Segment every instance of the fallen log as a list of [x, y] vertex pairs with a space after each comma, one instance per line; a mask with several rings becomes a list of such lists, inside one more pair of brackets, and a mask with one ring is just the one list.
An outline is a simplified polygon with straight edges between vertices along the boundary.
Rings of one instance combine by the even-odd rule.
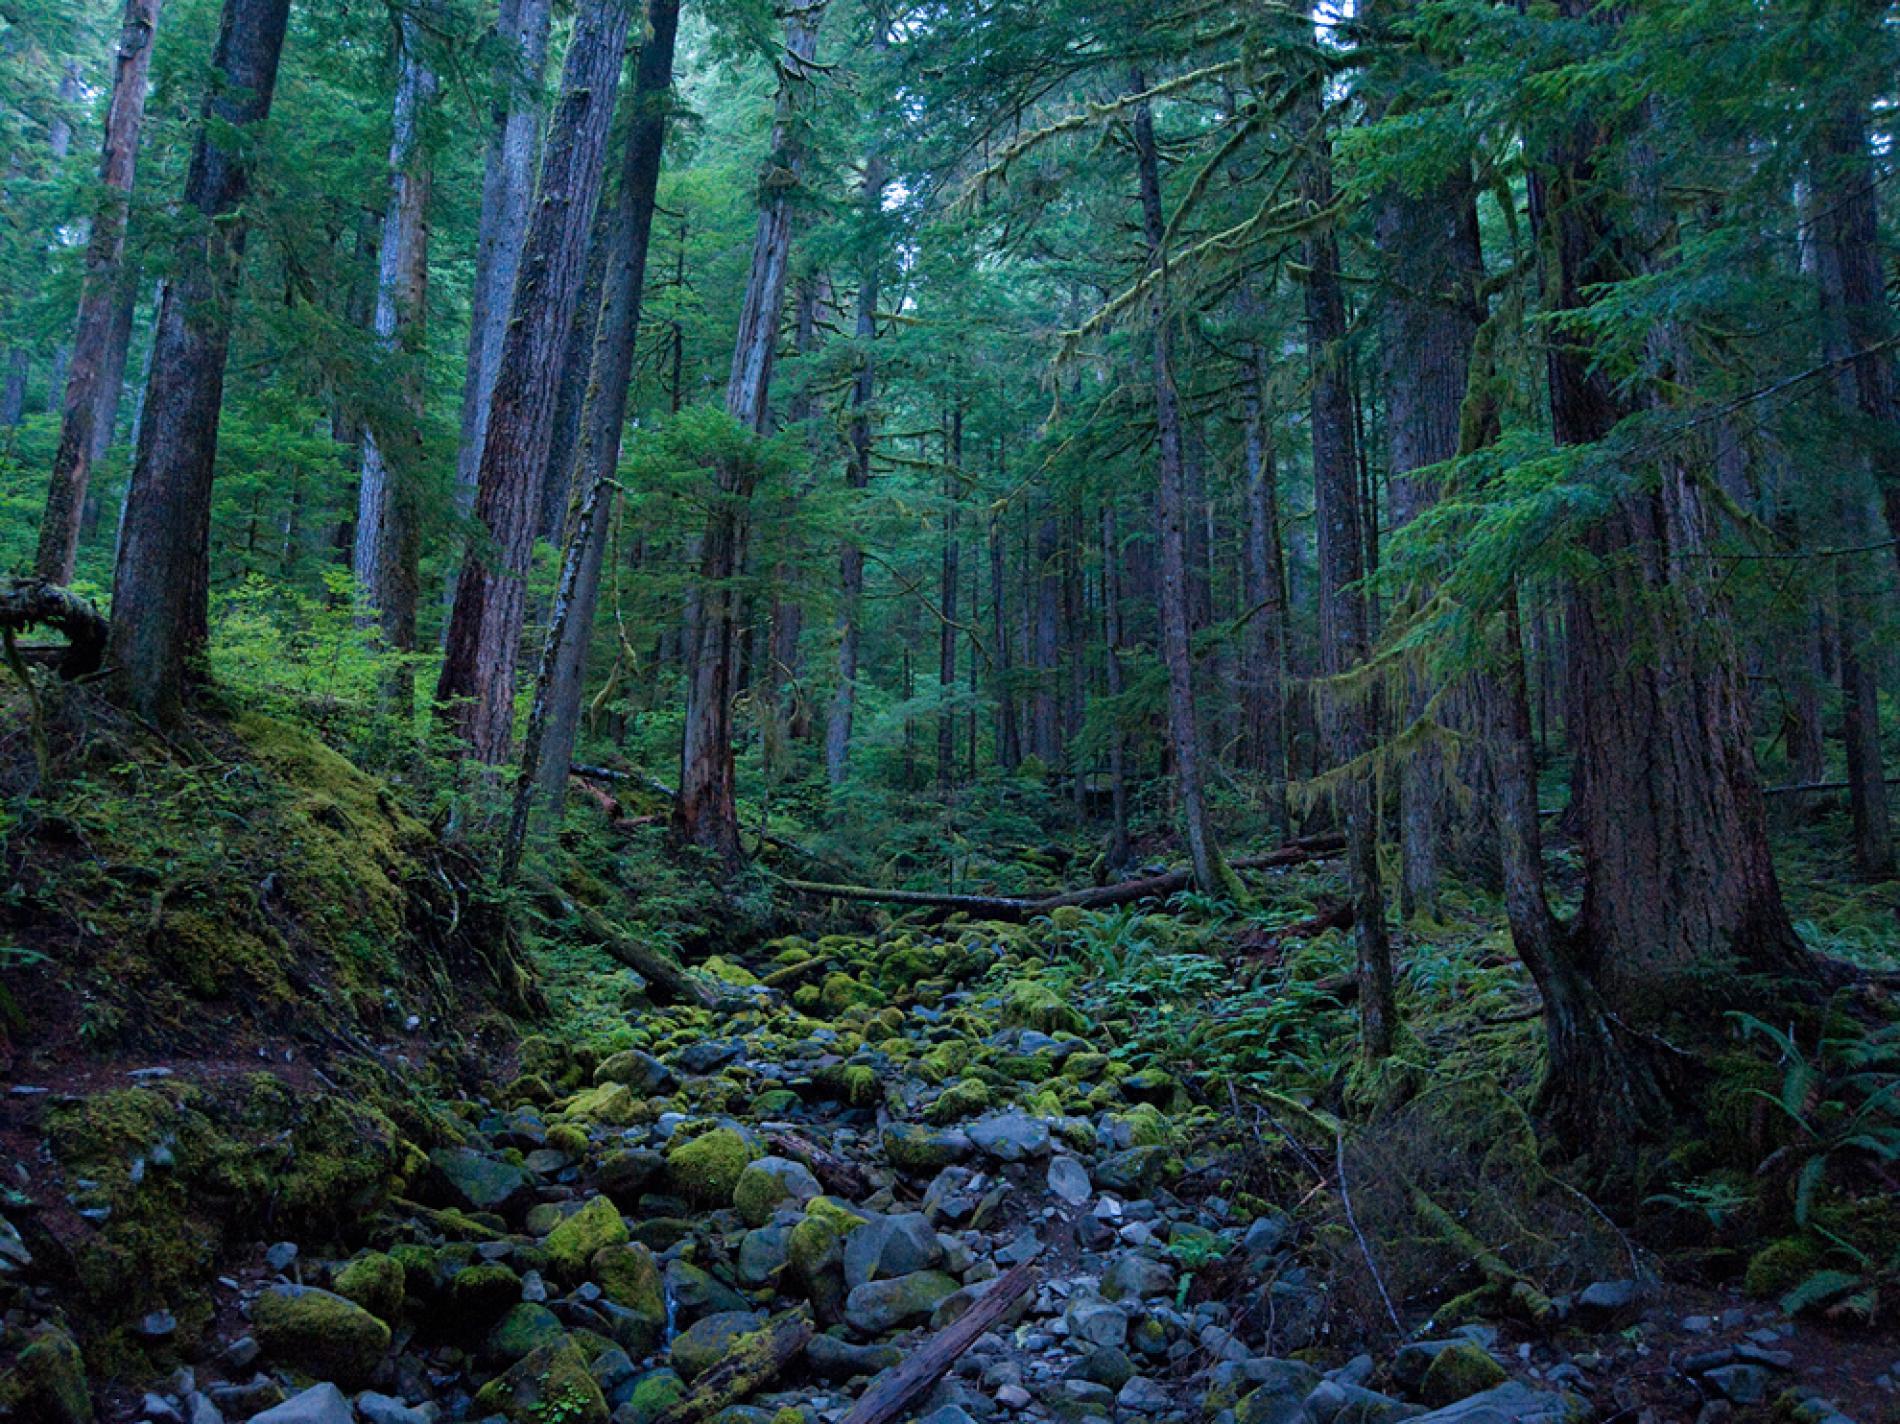
[[833, 1153], [804, 1137], [789, 1133], [778, 1133], [768, 1136], [768, 1145], [774, 1154], [798, 1161], [810, 1169], [828, 1194], [852, 1201], [862, 1200], [876, 1190], [867, 1175], [854, 1163]]
[[538, 889], [565, 913], [574, 914], [587, 934], [598, 940], [610, 955], [645, 978], [650, 996], [659, 1003], [684, 1003], [707, 1009], [717, 1009], [722, 998], [718, 989], [660, 952], [634, 941], [600, 912], [569, 897], [554, 882], [543, 879], [537, 882]]
[[759, 1330], [737, 1338], [727, 1356], [697, 1380], [691, 1393], [660, 1415], [655, 1424], [698, 1424], [761, 1390], [801, 1355], [814, 1332], [813, 1320], [803, 1305], [770, 1318]]
[[1031, 1288], [1035, 1278], [1028, 1262], [1011, 1268], [959, 1318], [909, 1355], [903, 1362], [876, 1379], [846, 1418], [843, 1424], [888, 1424], [901, 1416], [911, 1403], [931, 1388], [969, 1347], [1008, 1313], [1017, 1300]]
[[[569, 767], [570, 777], [613, 784], [632, 784], [669, 801], [677, 800], [677, 789], [647, 774], [630, 772], [589, 763], [571, 762]], [[750, 832], [759, 843], [796, 855], [815, 865], [828, 869], [835, 868], [822, 857], [805, 847], [770, 832], [756, 829]], [[652, 823], [650, 818], [637, 818], [616, 825], [616, 829]]]
[[[1167, 896], [1192, 887], [1192, 871], [1181, 869], [1160, 874], [1076, 890], [1048, 892], [1037, 896], [997, 896], [883, 888], [782, 878], [777, 882], [789, 890], [814, 897], [921, 907], [951, 912], [961, 911], [978, 918], [1012, 921], [1028, 920], [1062, 908], [1100, 909]], [[1262, 855], [1235, 859], [1230, 865], [1237, 871], [1279, 868], [1328, 858], [1344, 848], [1343, 837], [1325, 836], [1292, 843]]]
[[16, 633], [44, 625], [66, 638], [66, 647], [14, 647], [21, 661], [51, 664], [63, 679], [71, 680], [96, 672], [103, 663], [109, 628], [107, 620], [90, 602], [67, 589], [39, 580], [15, 579], [0, 594], [0, 630], [4, 630], [10, 648]]

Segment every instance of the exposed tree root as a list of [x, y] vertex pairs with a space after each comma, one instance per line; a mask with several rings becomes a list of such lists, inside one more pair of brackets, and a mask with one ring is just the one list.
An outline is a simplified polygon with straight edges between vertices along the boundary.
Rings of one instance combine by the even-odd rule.
[[50, 664], [67, 681], [94, 673], [102, 666], [108, 631], [108, 621], [89, 601], [61, 587], [39, 580], [13, 580], [0, 594], [0, 627], [10, 636], [37, 626], [49, 627], [67, 639], [65, 648], [29, 646], [17, 649], [22, 661]]

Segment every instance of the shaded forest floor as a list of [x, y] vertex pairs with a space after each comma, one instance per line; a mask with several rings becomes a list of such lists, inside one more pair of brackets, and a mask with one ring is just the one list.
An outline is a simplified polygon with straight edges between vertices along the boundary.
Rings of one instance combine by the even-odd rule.
[[[841, 1419], [970, 1310], [1000, 1310], [1000, 1321], [890, 1417], [1195, 1419], [1382, 1423], [1421, 1414], [1531, 1420], [1895, 1417], [1900, 1361], [1890, 1324], [1900, 1230], [1893, 1177], [1844, 1125], [1900, 1073], [1900, 1044], [1883, 990], [1849, 995], [1787, 1045], [1742, 1030], [1714, 1067], [1713, 1104], [1616, 1196], [1593, 1199], [1539, 1138], [1529, 1111], [1541, 1053], [1536, 1003], [1488, 898], [1460, 892], [1399, 936], [1404, 1042], [1378, 1074], [1354, 1068], [1349, 943], [1326, 914], [1344, 890], [1328, 862], [1255, 875], [1244, 910], [1198, 897], [1009, 925], [815, 905], [774, 891], [769, 867], [730, 893], [667, 849], [657, 804], [579, 802], [556, 864], [561, 889], [503, 906], [437, 828], [469, 807], [431, 794], [424, 769], [377, 781], [297, 724], [239, 712], [198, 723], [191, 745], [163, 744], [81, 692], [5, 740], [7, 892], [0, 941], [0, 1418], [131, 1420], [243, 1421], [287, 1398], [322, 1419], [408, 1423], [432, 1417], [797, 1424]], [[1781, 856], [1804, 935], [1829, 954], [1875, 968], [1897, 965], [1893, 890], [1848, 885], [1818, 849], [1845, 840], [1821, 823], [1785, 827]], [[668, 1005], [585, 930], [581, 911], [692, 966], [718, 1007]], [[1083, 875], [1095, 849], [1082, 835], [1022, 853], [971, 851], [964, 878], [1012, 889]]]

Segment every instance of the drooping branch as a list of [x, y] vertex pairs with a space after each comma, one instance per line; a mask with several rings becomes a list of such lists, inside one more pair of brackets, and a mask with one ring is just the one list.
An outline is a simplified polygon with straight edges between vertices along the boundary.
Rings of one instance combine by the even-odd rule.
[[109, 623], [89, 601], [62, 587], [40, 580], [13, 580], [0, 596], [0, 627], [12, 635], [41, 625], [52, 629], [67, 639], [65, 648], [26, 646], [18, 650], [23, 661], [50, 663], [63, 679], [72, 680], [95, 672], [102, 666]]

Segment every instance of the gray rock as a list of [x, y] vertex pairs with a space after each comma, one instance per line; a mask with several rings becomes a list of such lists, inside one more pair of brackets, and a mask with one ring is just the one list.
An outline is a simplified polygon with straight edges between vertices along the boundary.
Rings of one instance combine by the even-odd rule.
[[1130, 1252], [1117, 1258], [1103, 1278], [1102, 1294], [1110, 1300], [1130, 1299], [1141, 1300], [1171, 1297], [1175, 1288], [1175, 1271], [1168, 1264], [1134, 1252]]
[[977, 1424], [971, 1414], [961, 1406], [956, 1404], [946, 1404], [921, 1417], [920, 1424]]
[[326, 1382], [314, 1386], [252, 1417], [250, 1424], [355, 1424], [353, 1411], [349, 1401], [335, 1384]]
[[1060, 1391], [1067, 1400], [1075, 1405], [1086, 1407], [1094, 1405], [1106, 1408], [1114, 1404], [1116, 1397], [1115, 1392], [1093, 1382], [1082, 1380], [1064, 1380]]
[[849, 1290], [874, 1280], [892, 1278], [931, 1268], [943, 1260], [943, 1248], [927, 1217], [921, 1212], [874, 1217], [846, 1237], [843, 1260], [845, 1281]]
[[1361, 1387], [1332, 1381], [1323, 1381], [1306, 1396], [1304, 1411], [1317, 1424], [1391, 1424], [1421, 1415], [1424, 1411], [1419, 1407]]
[[399, 1399], [378, 1393], [365, 1391], [356, 1397], [355, 1406], [364, 1424], [433, 1424], [437, 1416], [434, 1406], [412, 1406]]
[[1128, 1316], [1120, 1307], [1107, 1301], [1085, 1297], [1071, 1301], [1064, 1314], [1071, 1338], [1086, 1346], [1124, 1346], [1128, 1335]]
[[1643, 1293], [1639, 1283], [1633, 1280], [1598, 1281], [1585, 1287], [1574, 1299], [1573, 1308], [1579, 1316], [1590, 1321], [1609, 1322], [1626, 1315], [1634, 1310], [1641, 1302]]
[[765, 1319], [760, 1313], [748, 1311], [731, 1311], [708, 1315], [674, 1338], [670, 1351], [670, 1362], [682, 1377], [690, 1381], [722, 1361], [737, 1338], [758, 1329]]
[[763, 1225], [779, 1206], [802, 1206], [821, 1193], [822, 1187], [809, 1169], [797, 1161], [777, 1156], [766, 1156], [750, 1163], [741, 1177], [736, 1196], [742, 1212], [751, 1226]]
[[295, 1242], [281, 1241], [272, 1245], [266, 1250], [265, 1259], [267, 1267], [274, 1272], [284, 1272], [298, 1259], [300, 1248]]
[[[930, 1323], [932, 1330], [941, 1330], [959, 1319], [979, 1300], [995, 1287], [996, 1276], [971, 1282], [939, 1302], [932, 1311]], [[1006, 1311], [998, 1326], [1011, 1325], [1023, 1317], [1030, 1305], [1030, 1297], [1024, 1294]]]
[[1093, 1193], [1089, 1172], [1082, 1164], [1072, 1157], [1058, 1155], [1051, 1159], [1047, 1173], [1047, 1185], [1051, 1193], [1059, 1199], [1071, 1205], [1079, 1205], [1087, 1201]]
[[1134, 1412], [1151, 1414], [1163, 1412], [1171, 1406], [1172, 1400], [1166, 1389], [1154, 1380], [1141, 1376], [1136, 1376], [1127, 1380], [1121, 1387], [1117, 1397], [1120, 1407]]
[[1435, 1424], [1577, 1424], [1588, 1415], [1588, 1409], [1574, 1396], [1534, 1389], [1518, 1381], [1510, 1381], [1440, 1409], [1414, 1417]]
[[33, 1258], [17, 1228], [3, 1218], [0, 1218], [0, 1275], [24, 1270], [32, 1266]]
[[805, 1359], [815, 1373], [828, 1380], [841, 1381], [878, 1372], [895, 1366], [901, 1362], [902, 1354], [894, 1345], [860, 1345], [829, 1335], [816, 1335], [806, 1346]]
[[151, 1424], [183, 1424], [183, 1416], [172, 1402], [165, 1397], [148, 1391], [143, 1397], [140, 1408], [142, 1413]]
[[1292, 1220], [1283, 1212], [1271, 1211], [1251, 1222], [1242, 1238], [1242, 1249], [1249, 1258], [1257, 1263], [1273, 1255], [1286, 1241], [1292, 1230]]
[[1129, 1195], [1146, 1193], [1152, 1188], [1168, 1155], [1168, 1149], [1157, 1145], [1134, 1147], [1108, 1156], [1097, 1164], [1094, 1171], [1095, 1182], [1103, 1189]]
[[996, 1402], [1013, 1411], [1020, 1411], [1033, 1402], [1033, 1396], [1019, 1385], [1003, 1385], [995, 1390]]
[[846, 1298], [844, 1316], [846, 1323], [861, 1335], [876, 1335], [915, 1320], [929, 1318], [937, 1304], [959, 1290], [958, 1281], [946, 1274], [934, 1271], [923, 1271], [887, 1280], [873, 1281], [853, 1288]]
[[681, 1070], [690, 1075], [699, 1076], [710, 1074], [738, 1060], [743, 1055], [743, 1044], [737, 1040], [707, 1040], [690, 1044], [674, 1056]]
[[503, 1212], [525, 1201], [533, 1189], [533, 1179], [525, 1169], [498, 1159], [487, 1157], [469, 1148], [445, 1148], [430, 1152], [430, 1159], [440, 1185], [453, 1204], [473, 1210]]
[[224, 1414], [206, 1394], [193, 1392], [186, 1401], [186, 1412], [187, 1424], [225, 1424]]
[[1068, 1377], [1090, 1381], [1118, 1391], [1136, 1373], [1134, 1364], [1124, 1350], [1116, 1346], [1104, 1345], [1094, 1349], [1075, 1363], [1068, 1372]]
[[1727, 1399], [1738, 1405], [1749, 1405], [1758, 1403], [1766, 1397], [1772, 1376], [1768, 1368], [1753, 1363], [1737, 1363], [1718, 1367], [1707, 1372], [1702, 1378]]
[[1019, 1112], [1009, 1112], [986, 1117], [967, 1127], [967, 1135], [979, 1150], [1000, 1161], [1015, 1162], [1047, 1153], [1050, 1148], [1050, 1131], [1047, 1123]]
[[767, 1226], [747, 1232], [740, 1245], [737, 1262], [738, 1275], [743, 1284], [753, 1287], [765, 1286], [788, 1261], [790, 1228], [783, 1226]]

